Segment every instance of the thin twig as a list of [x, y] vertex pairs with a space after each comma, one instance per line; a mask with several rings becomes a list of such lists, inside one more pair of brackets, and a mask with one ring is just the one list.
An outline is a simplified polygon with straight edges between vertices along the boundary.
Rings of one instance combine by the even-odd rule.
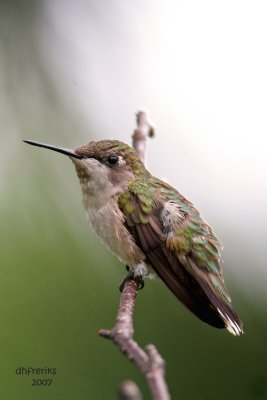
[[152, 123], [149, 118], [147, 111], [143, 110], [141, 110], [136, 113], [136, 119], [137, 127], [134, 132], [132, 136], [132, 138], [133, 146], [140, 159], [144, 164], [145, 162], [146, 150], [147, 141], [147, 137], [154, 137], [155, 133], [155, 129]]
[[[114, 327], [110, 330], [103, 329], [99, 331], [100, 336], [107, 338], [113, 341], [120, 349], [138, 368], [145, 377], [154, 400], [169, 400], [170, 397], [167, 385], [164, 378], [165, 372], [164, 361], [153, 344], [149, 345], [143, 350], [133, 338], [134, 331], [133, 324], [133, 315], [136, 297], [139, 285], [139, 282], [133, 278], [127, 278], [125, 282], [122, 292], [118, 311]], [[145, 154], [147, 137], [154, 137], [154, 129], [148, 119], [146, 111], [140, 111], [136, 114], [137, 120], [137, 128], [134, 132], [133, 137], [133, 146], [142, 161], [145, 162]], [[141, 399], [140, 391], [135, 397], [131, 397], [132, 389], [127, 381], [121, 387], [123, 390], [120, 395], [125, 400]]]

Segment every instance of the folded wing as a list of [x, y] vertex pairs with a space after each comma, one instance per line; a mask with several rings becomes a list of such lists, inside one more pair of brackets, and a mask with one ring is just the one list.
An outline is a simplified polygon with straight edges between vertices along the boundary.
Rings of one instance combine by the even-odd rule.
[[[140, 193], [127, 192], [121, 199], [120, 206], [125, 216], [125, 223], [127, 227], [134, 236], [137, 243], [146, 256], [146, 261], [180, 301], [201, 320], [217, 328], [226, 328], [235, 335], [242, 333], [242, 323], [232, 309], [230, 304], [231, 300], [224, 284], [220, 265], [219, 242], [208, 225], [201, 218], [198, 212], [189, 202], [182, 205], [173, 198], [166, 207], [166, 201], [161, 201], [160, 196], [156, 196], [157, 200], [152, 203], [149, 196], [145, 196], [144, 191]], [[176, 190], [164, 184], [167, 189]]]

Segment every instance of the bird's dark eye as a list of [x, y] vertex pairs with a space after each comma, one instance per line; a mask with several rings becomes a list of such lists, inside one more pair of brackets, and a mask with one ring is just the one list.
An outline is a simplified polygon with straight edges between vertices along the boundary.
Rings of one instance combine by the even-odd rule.
[[109, 165], [114, 166], [118, 164], [119, 157], [116, 155], [111, 155], [107, 157], [107, 161]]

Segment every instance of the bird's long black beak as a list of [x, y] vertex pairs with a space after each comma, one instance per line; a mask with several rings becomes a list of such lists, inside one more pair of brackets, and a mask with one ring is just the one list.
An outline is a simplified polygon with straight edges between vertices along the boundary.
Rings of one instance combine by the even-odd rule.
[[51, 145], [38, 142], [29, 140], [23, 140], [23, 142], [36, 146], [46, 148], [72, 157], [80, 159], [83, 157], [79, 155], [72, 149], [61, 147], [59, 147]]

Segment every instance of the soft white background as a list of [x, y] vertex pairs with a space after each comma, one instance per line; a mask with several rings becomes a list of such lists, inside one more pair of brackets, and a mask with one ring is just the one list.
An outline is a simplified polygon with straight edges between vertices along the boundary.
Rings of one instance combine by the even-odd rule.
[[44, 28], [39, 38], [43, 50], [43, 59], [54, 75], [54, 79], [65, 93], [66, 101], [76, 108], [81, 122], [85, 125], [90, 121], [94, 128], [93, 135], [97, 138], [114, 138], [129, 141], [129, 136], [134, 124], [133, 114], [139, 106], [148, 108], [157, 128], [157, 136], [149, 149], [149, 166], [153, 173], [166, 179], [192, 199], [199, 206], [210, 223], [214, 224], [217, 232], [223, 231], [222, 241], [226, 244], [225, 255], [231, 246], [234, 259], [228, 260], [225, 268], [238, 275], [238, 279], [246, 279], [247, 288], [256, 285], [265, 290], [266, 279], [267, 203], [267, 164], [266, 160], [267, 106], [267, 54], [266, 50], [267, 28], [267, 5], [265, 1], [145, 1], [125, 2], [121, 1], [87, 2], [82, 0], [74, 1], [45, 1]]

